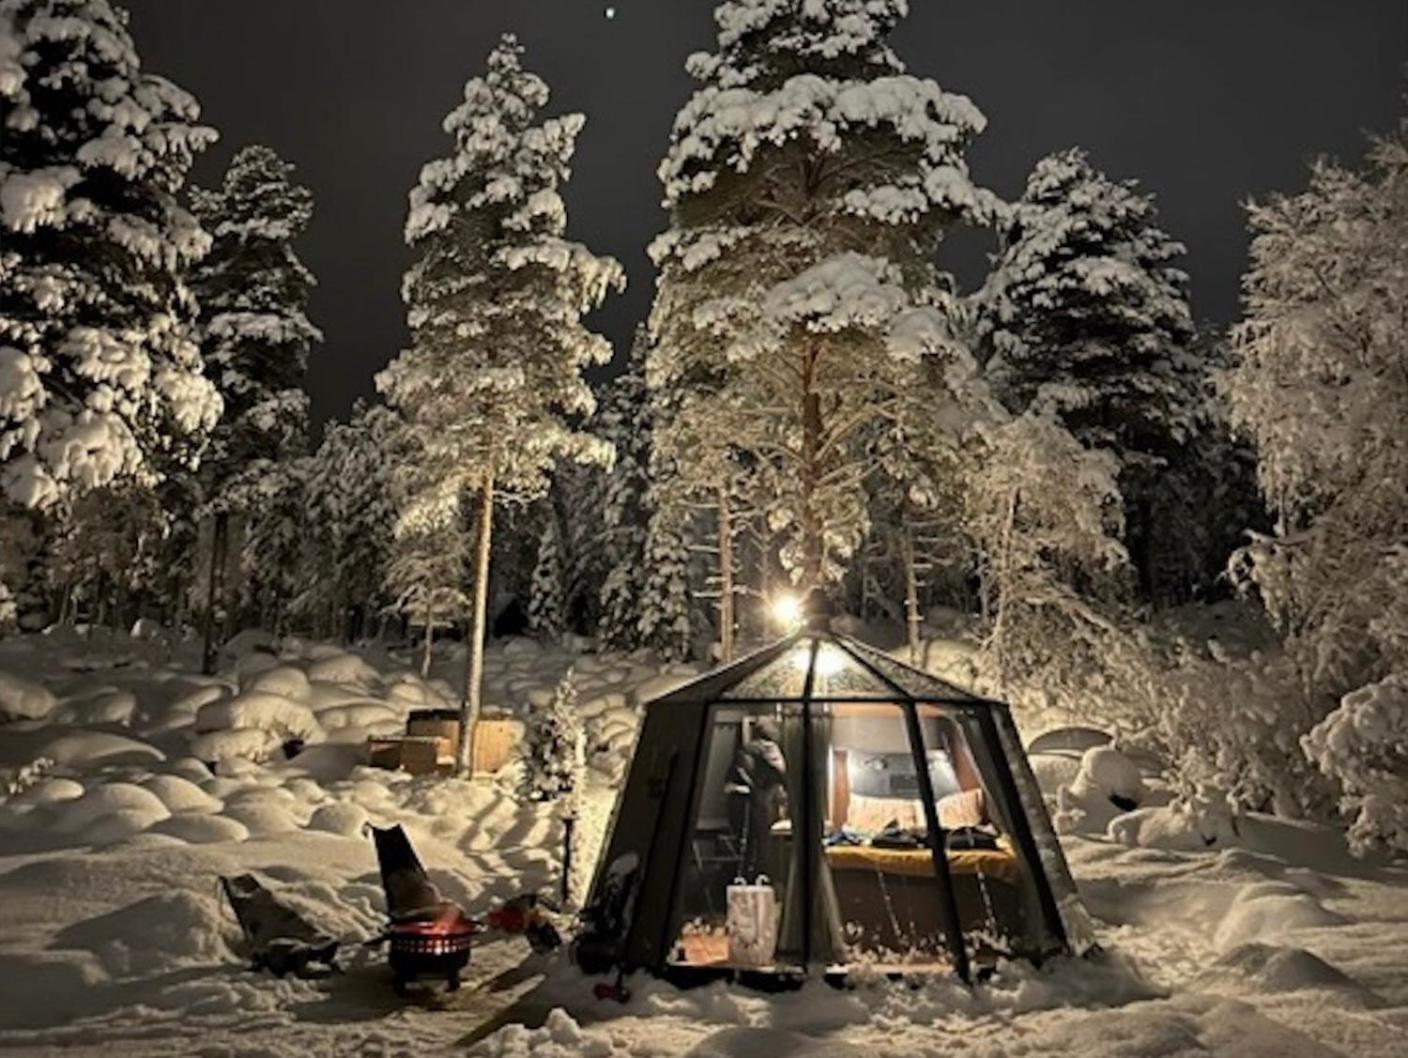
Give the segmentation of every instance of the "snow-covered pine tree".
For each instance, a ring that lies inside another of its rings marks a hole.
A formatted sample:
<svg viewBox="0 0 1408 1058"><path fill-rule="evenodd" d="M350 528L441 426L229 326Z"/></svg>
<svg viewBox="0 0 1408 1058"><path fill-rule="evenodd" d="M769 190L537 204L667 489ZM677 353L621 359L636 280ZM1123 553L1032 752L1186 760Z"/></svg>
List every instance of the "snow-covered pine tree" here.
<svg viewBox="0 0 1408 1058"><path fill-rule="evenodd" d="M473 492L477 532L459 770L466 772L480 697L494 506L497 499L523 502L543 495L557 459L609 462L609 447L569 426L568 416L589 414L595 405L582 369L610 360L610 344L586 328L581 317L625 279L619 264L565 238L566 212L561 194L583 116L542 119L549 92L541 78L522 69L522 47L506 35L489 56L487 73L466 83L463 103L449 113L443 125L454 140L453 154L425 165L411 197L405 237L420 256L403 281L413 345L378 377L378 385L411 428L420 483L401 519L414 524L458 508L466 493Z"/></svg>
<svg viewBox="0 0 1408 1058"><path fill-rule="evenodd" d="M559 639L564 631L564 561L561 532L556 511L550 503L543 503L543 514L529 596L528 615L529 628L536 634L552 640Z"/></svg>
<svg viewBox="0 0 1408 1058"><path fill-rule="evenodd" d="M649 343L648 329L639 327L629 353L625 370L606 385L597 419L600 436L614 447L615 460L607 478L603 500L603 531L606 570L601 589L597 634L603 646L630 651L640 646L638 615L640 593L646 579L645 555L648 532L652 418L650 410L650 395L644 383L645 360Z"/></svg>
<svg viewBox="0 0 1408 1058"><path fill-rule="evenodd" d="M684 660L690 656L692 649L692 631L690 585L690 555L687 535L686 514L678 503L666 501L652 489L644 555L644 582L638 595L636 615L639 642L668 660Z"/></svg>
<svg viewBox="0 0 1408 1058"><path fill-rule="evenodd" d="M310 565L299 598L299 611L315 619L326 619L333 633L348 637L369 632L368 622L389 603L384 590L387 564L391 556L396 515L393 487L395 472L405 456L400 450L401 431L395 414L383 406L358 401L347 423L329 423L309 471L307 501L310 534L317 557Z"/></svg>
<svg viewBox="0 0 1408 1058"><path fill-rule="evenodd" d="M9 22L13 43L0 58L0 379L0 495L23 507L53 509L92 489L125 479L149 485L171 468L193 461L220 412L220 397L204 376L194 329L195 304L184 273L209 247L209 237L177 200L194 156L214 139L214 131L199 125L195 98L163 78L143 73L123 13L106 0L0 0L0 22Z"/></svg>
<svg viewBox="0 0 1408 1058"><path fill-rule="evenodd" d="M572 796L581 784L585 763L585 736L577 706L577 694L572 672L569 668L546 705L532 705L526 722L523 782L523 794L530 800L542 802Z"/></svg>
<svg viewBox="0 0 1408 1058"><path fill-rule="evenodd" d="M1408 491L1408 376L1403 367L1408 345L1408 131L1408 124L1396 134L1374 142L1365 167L1356 171L1325 160L1313 165L1308 190L1251 206L1251 266L1244 279L1246 318L1232 331L1236 363L1223 379L1234 428L1254 443L1260 487L1275 517L1274 532L1257 536L1240 557L1233 572L1257 593L1279 629L1315 709L1327 711L1340 698L1347 714L1360 707L1359 689L1408 670ZM1312 712L1297 719L1307 726L1320 718ZM1399 694L1384 686L1385 703Z"/></svg>
<svg viewBox="0 0 1408 1058"><path fill-rule="evenodd" d="M1185 249L1157 227L1153 200L1130 181L1116 182L1095 169L1081 150L1069 150L1044 157L1034 168L1021 199L1010 207L1001 234L1001 252L976 302L978 334L990 384L1011 412L1020 416L1029 408L1054 414L1084 445L1116 454L1136 565L1147 592L1152 552L1146 545L1157 470L1189 439L1196 424L1200 373L1190 354L1194 332L1187 296L1187 276L1174 265Z"/></svg>
<svg viewBox="0 0 1408 1058"><path fill-rule="evenodd" d="M548 500L557 517L562 570L561 609L562 630L584 635L591 634L599 618L600 596L608 565L604 528L606 495L611 471L611 466L581 464L568 461L559 464L555 470ZM588 424L595 435L601 437L598 412Z"/></svg>
<svg viewBox="0 0 1408 1058"><path fill-rule="evenodd" d="M236 153L218 190L192 190L192 209L213 237L212 249L198 268L193 285L200 300L204 350L209 375L218 383L226 414L214 432L201 475L206 514L213 517L239 516L246 525L241 566L246 606L263 621L280 621L299 565L303 532L297 517L302 505L303 468L295 465L308 451L308 398L304 387L310 353L322 336L307 318L306 309L314 279L291 245L312 220L312 191L293 180L294 167L264 145L251 145ZM229 533L216 533L216 540L229 540ZM215 552L211 561L220 563L225 557Z"/></svg>
<svg viewBox="0 0 1408 1058"><path fill-rule="evenodd" d="M886 40L907 10L906 0L728 0L717 7L718 49L689 59L689 70L703 85L676 118L669 151L660 169L672 225L650 251L661 272L651 326L657 337L647 376L652 387L679 386L739 411L751 428L731 439L762 479L768 524L785 539L784 559L805 588L835 582L865 526L862 482L875 467L857 438L869 423L899 420L914 410L920 361L932 357L944 365L935 374L958 401L975 374L973 359L952 337L932 258L943 232L956 219L981 220L994 203L970 182L962 153L986 122L969 100L907 73Z"/></svg>

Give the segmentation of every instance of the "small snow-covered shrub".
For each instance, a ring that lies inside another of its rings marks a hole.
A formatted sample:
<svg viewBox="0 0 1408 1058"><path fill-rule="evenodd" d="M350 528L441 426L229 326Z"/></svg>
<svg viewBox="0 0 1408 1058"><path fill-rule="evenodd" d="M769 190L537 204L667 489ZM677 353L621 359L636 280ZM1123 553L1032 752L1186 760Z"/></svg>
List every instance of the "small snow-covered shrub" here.
<svg viewBox="0 0 1408 1058"><path fill-rule="evenodd" d="M1300 741L1308 758L1327 776L1335 781L1342 792L1341 809L1352 818L1348 836L1352 850L1361 854L1379 846L1408 852L1408 674L1397 673L1345 695L1340 705Z"/></svg>
<svg viewBox="0 0 1408 1058"><path fill-rule="evenodd" d="M41 757L19 768L12 773L0 772L0 785L3 789L4 797L0 797L0 802L8 798L19 797L45 780L47 772L55 765L53 760Z"/></svg>
<svg viewBox="0 0 1408 1058"><path fill-rule="evenodd" d="M580 782L585 752L584 732L576 705L576 690L570 669L546 703L533 705L528 716L525 734L526 747L523 777L523 793L532 800L546 801L573 794Z"/></svg>
<svg viewBox="0 0 1408 1058"><path fill-rule="evenodd" d="M1325 714L1325 704L1306 692L1298 677L1293 657L1281 652L1254 652L1246 658L1200 657L1185 649L1167 663L1157 683L1165 703L1154 730L1157 740L1176 764L1173 776L1186 793L1207 782L1225 789L1234 805L1293 817L1324 816L1331 811L1332 793L1329 784L1308 762L1300 740Z"/></svg>

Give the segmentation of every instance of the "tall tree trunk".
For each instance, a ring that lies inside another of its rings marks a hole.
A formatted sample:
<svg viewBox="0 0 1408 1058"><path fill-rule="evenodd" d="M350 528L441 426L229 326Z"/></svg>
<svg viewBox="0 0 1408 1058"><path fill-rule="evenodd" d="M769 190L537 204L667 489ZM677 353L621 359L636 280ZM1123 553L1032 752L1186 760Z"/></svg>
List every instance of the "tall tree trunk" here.
<svg viewBox="0 0 1408 1058"><path fill-rule="evenodd" d="M224 606L224 576L227 557L228 525L228 513L220 512L215 515L212 533L210 566L208 574L207 596L204 620L204 638L202 672L207 675L214 675L216 663L216 612Z"/></svg>
<svg viewBox="0 0 1408 1058"><path fill-rule="evenodd" d="M805 595L822 586L823 546L823 533L817 499L821 476L819 457L821 441L821 415L819 394L815 390L815 369L820 350L814 345L806 352L802 373L802 499L800 515L803 559L801 589Z"/></svg>
<svg viewBox="0 0 1408 1058"><path fill-rule="evenodd" d="M906 620L911 664L918 665L920 658L920 618L914 535L912 527L907 518L903 530L903 558L906 592Z"/></svg>
<svg viewBox="0 0 1408 1058"><path fill-rule="evenodd" d="M427 594L425 613L423 648L421 668L421 678L429 678L432 656L434 617L433 607L431 603L432 596Z"/></svg>
<svg viewBox="0 0 1408 1058"><path fill-rule="evenodd" d="M456 765L457 774L468 778L471 768L473 735L480 714L488 587L491 547L494 492L494 479L492 471L486 471L480 492L474 572L474 591L468 643L465 685L461 708L460 735Z"/></svg>
<svg viewBox="0 0 1408 1058"><path fill-rule="evenodd" d="M734 594L734 555L732 517L728 489L720 485L717 495L718 521L718 543L720 567L719 631L720 637L720 660L725 663L733 661L735 634Z"/></svg>

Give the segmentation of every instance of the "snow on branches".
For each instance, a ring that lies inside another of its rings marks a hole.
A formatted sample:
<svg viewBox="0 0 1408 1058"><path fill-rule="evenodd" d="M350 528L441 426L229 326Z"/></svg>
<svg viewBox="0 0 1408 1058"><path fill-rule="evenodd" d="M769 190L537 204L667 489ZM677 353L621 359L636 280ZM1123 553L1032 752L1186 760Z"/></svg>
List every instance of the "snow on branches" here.
<svg viewBox="0 0 1408 1058"><path fill-rule="evenodd" d="M1022 198L1009 208L1003 231L1003 251L977 300L979 331L992 384L1009 408L1018 414L1032 406L1053 412L1087 444L1114 450L1123 466L1172 451L1191 433L1199 380L1188 351L1193 334L1185 274L1172 264L1185 248L1156 227L1153 201L1131 182L1114 182L1093 168L1082 151L1071 150L1045 157L1033 170Z"/></svg>
<svg viewBox="0 0 1408 1058"><path fill-rule="evenodd" d="M1275 532L1259 536L1239 555L1233 572L1257 591L1300 663L1306 684L1330 702L1393 671L1408 671L1408 637L1403 600L1408 593L1408 498L1401 484L1408 479L1408 377L1403 354L1408 345L1408 138L1401 134L1375 142L1363 172L1322 161L1314 166L1308 190L1251 206L1252 264L1244 283L1249 313L1233 335L1237 363L1222 378L1233 425L1255 444L1261 488L1277 520Z"/></svg>
<svg viewBox="0 0 1408 1058"><path fill-rule="evenodd" d="M1397 673L1345 695L1339 707L1302 739L1305 752L1324 774L1336 781L1344 792L1340 808L1352 819L1348 834L1352 849L1361 853L1380 846L1398 852L1408 851L1408 675Z"/></svg>
<svg viewBox="0 0 1408 1058"><path fill-rule="evenodd" d="M652 389L682 391L658 426L663 446L713 452L712 458L673 462L684 470L748 465L767 522L795 579L810 584L835 583L866 526L862 484L878 463L863 439L920 411L973 402L975 365L950 325L955 306L931 262L944 228L956 219L981 221L996 209L996 199L971 184L962 154L985 121L968 100L943 92L934 82L909 76L884 41L907 7L884 0L763 0L720 5L718 51L689 62L703 85L678 115L660 175L673 224L651 247L662 276L651 322L655 341L646 374ZM731 483L699 480L686 491L719 492ZM684 431L688 444L667 435Z"/></svg>
<svg viewBox="0 0 1408 1058"><path fill-rule="evenodd" d="M624 279L619 265L565 239L566 216L560 198L582 117L538 119L548 95L546 84L521 67L522 48L508 36L491 53L486 74L467 83L463 102L444 121L456 144L452 155L425 165L411 199L405 237L422 254L403 281L413 345L377 378L381 389L406 418L421 454L416 461L423 483L405 518L442 517L460 493L490 471L499 489L523 500L543 494L552 464L561 456L591 463L610 459L604 445L569 425L567 415L590 413L595 404L581 369L610 361L610 345L583 325L580 318Z"/></svg>
<svg viewBox="0 0 1408 1058"><path fill-rule="evenodd" d="M0 52L0 100L5 126L0 138L0 493L20 505L41 508L63 506L82 493L125 479L151 484L173 466L191 462L220 413L220 398L203 375L193 327L195 306L183 273L206 252L210 238L176 200L194 156L214 139L214 131L198 124L199 108L193 98L167 80L143 73L122 13L105 0L2 0L0 22L11 27Z"/></svg>

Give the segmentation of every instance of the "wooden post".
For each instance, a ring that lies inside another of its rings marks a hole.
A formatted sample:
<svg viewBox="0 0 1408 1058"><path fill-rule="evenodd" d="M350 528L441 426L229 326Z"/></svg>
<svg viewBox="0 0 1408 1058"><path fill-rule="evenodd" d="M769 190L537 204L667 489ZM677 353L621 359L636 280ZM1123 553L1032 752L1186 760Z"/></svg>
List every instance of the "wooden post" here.
<svg viewBox="0 0 1408 1058"><path fill-rule="evenodd" d="M564 911L571 906L571 875L573 862L573 844L576 820L575 813L570 812L563 817L564 829L564 839L563 862L561 880L561 904Z"/></svg>
<svg viewBox="0 0 1408 1058"><path fill-rule="evenodd" d="M460 735L456 766L457 775L469 777L474 728L480 714L488 582L490 562L494 488L493 470L486 470L481 484L475 559L473 605L469 633L465 685L461 708Z"/></svg>

